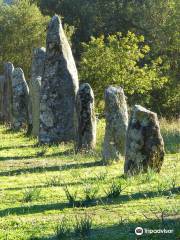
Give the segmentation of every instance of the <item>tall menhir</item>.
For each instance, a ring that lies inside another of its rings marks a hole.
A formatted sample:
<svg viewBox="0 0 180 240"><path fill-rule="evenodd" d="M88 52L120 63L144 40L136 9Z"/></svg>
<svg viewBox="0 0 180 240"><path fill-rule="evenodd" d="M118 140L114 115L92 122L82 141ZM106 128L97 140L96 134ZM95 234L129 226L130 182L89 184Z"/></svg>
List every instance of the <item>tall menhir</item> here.
<svg viewBox="0 0 180 240"><path fill-rule="evenodd" d="M79 86L77 70L70 46L63 30L62 24L60 18L55 15L51 20L49 24L47 32L46 47L46 53L44 69L41 85L40 102L40 120L39 143L47 143L66 142L75 139L75 102L77 93Z"/></svg>

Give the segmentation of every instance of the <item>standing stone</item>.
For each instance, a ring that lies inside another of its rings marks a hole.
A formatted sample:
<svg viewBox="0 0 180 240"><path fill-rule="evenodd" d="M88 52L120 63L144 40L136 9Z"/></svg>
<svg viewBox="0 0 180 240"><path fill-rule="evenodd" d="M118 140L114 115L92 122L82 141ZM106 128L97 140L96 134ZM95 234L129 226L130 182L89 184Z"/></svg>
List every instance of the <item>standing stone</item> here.
<svg viewBox="0 0 180 240"><path fill-rule="evenodd" d="M28 111L29 99L29 89L26 81L24 75L23 70L20 68L15 68L12 75L12 91L13 97L12 114L13 118L12 127L13 129L18 130L26 124L26 125L29 124L29 115Z"/></svg>
<svg viewBox="0 0 180 240"><path fill-rule="evenodd" d="M147 172L148 168L150 168L158 172L160 172L164 157L164 144L163 139L161 135L160 130L157 114L146 109L138 105L135 105L134 109L133 109L128 129L127 134L126 153L124 170L125 174L133 175L131 174L137 174L141 172Z"/></svg>
<svg viewBox="0 0 180 240"><path fill-rule="evenodd" d="M4 90L3 92L4 88L5 79L4 75L0 75L0 120L2 123L4 119L3 116L3 94Z"/></svg>
<svg viewBox="0 0 180 240"><path fill-rule="evenodd" d="M120 87L113 87L111 86L105 90L105 105L106 125L104 142L103 151L103 157L104 161L117 160L119 160L121 155L124 155L126 134L128 125L128 113L126 99L123 89Z"/></svg>
<svg viewBox="0 0 180 240"><path fill-rule="evenodd" d="M75 101L79 85L77 71L71 49L63 30L60 18L58 16L54 16L50 22L48 28L46 43L46 54L45 63L41 86L40 105L40 120L39 143L45 143L66 142L75 139Z"/></svg>
<svg viewBox="0 0 180 240"><path fill-rule="evenodd" d="M4 74L5 78L4 93L4 108L5 110L3 116L4 114L4 120L7 122L12 122L12 74L14 70L14 67L12 63L10 62L8 62L4 64Z"/></svg>
<svg viewBox="0 0 180 240"><path fill-rule="evenodd" d="M96 144L96 120L94 108L94 94L91 87L88 83L85 83L80 86L77 96L77 102L76 106L77 112L77 119L78 117L77 124L77 136L76 151L85 150L89 150L94 148Z"/></svg>
<svg viewBox="0 0 180 240"><path fill-rule="evenodd" d="M7 123L9 119L8 106L8 80L4 75L4 81L2 93L2 114L3 122L6 122Z"/></svg>
<svg viewBox="0 0 180 240"><path fill-rule="evenodd" d="M34 49L33 54L32 67L31 74L32 74L30 83L29 88L30 86L30 99L31 103L32 119L32 123L33 127L32 129L32 133L34 136L38 136L39 134L40 115L40 95L41 81L43 73L44 68L45 54L46 51L45 48L36 48L38 49Z"/></svg>

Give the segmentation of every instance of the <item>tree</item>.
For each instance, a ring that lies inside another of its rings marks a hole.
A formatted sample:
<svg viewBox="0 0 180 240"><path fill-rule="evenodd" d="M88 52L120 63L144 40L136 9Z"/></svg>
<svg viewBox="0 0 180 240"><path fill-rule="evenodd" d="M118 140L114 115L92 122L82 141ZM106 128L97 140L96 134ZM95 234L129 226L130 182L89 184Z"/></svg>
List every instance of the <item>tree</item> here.
<svg viewBox="0 0 180 240"><path fill-rule="evenodd" d="M141 65L144 58L148 53L150 49L147 45L143 44L144 40L144 36L137 36L133 33L129 32L126 36L122 37L121 33L110 35L106 38L102 36L98 38L91 38L91 41L87 44L83 43L84 50L80 64L80 77L83 82L89 82L92 86L95 92L97 104L100 108L102 101L105 88L111 85L118 85L124 88L125 92L130 98L130 102L138 101L139 94L144 103L148 103L150 96L150 92L155 89L160 89L168 80L167 78L162 76L162 70L159 66L163 63L160 58L152 62L148 66L147 64Z"/></svg>
<svg viewBox="0 0 180 240"><path fill-rule="evenodd" d="M116 34L116 32L121 32L125 34L129 31L133 32L136 34L144 36L146 44L150 46L151 50L141 61L143 64L152 62L152 60L156 59L160 56L166 66L163 71L171 80L167 82L161 90L155 89L149 94L149 100L151 103L151 107L160 113L165 114L171 114L171 109L174 109L172 113L180 115L179 107L175 111L175 106L179 106L178 102L180 101L174 89L178 89L180 92L180 78L179 74L180 62L180 17L180 0L95 0L38 0L41 1L39 5L43 13L48 14L58 13L62 15L67 23L74 26L76 30L73 40L76 54L76 59L79 59L83 51L81 47L81 42L89 42L91 36L98 37L102 35L106 37L110 34ZM142 94L138 96L142 98ZM167 109L167 105L165 102L169 104ZM171 95L173 96L170 102Z"/></svg>
<svg viewBox="0 0 180 240"><path fill-rule="evenodd" d="M32 49L36 47L40 47L45 45L45 31L48 19L49 18L43 16L38 8L35 4L31 4L29 0L22 0L10 5L1 5L0 8L0 65L2 66L4 62L11 61L14 65L22 68L28 77L30 73L30 67L31 63Z"/></svg>

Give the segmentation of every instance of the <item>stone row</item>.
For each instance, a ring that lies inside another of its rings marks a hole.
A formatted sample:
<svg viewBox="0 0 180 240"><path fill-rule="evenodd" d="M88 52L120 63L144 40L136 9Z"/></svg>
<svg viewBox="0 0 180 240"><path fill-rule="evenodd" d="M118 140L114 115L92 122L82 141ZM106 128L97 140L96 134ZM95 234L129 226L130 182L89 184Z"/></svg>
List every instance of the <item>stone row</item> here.
<svg viewBox="0 0 180 240"><path fill-rule="evenodd" d="M18 130L24 127L28 127L28 132L39 139L39 144L48 144L75 141L75 152L93 150L96 145L96 120L94 102L94 95L91 86L87 83L79 85L78 75L76 66L70 46L64 32L60 18L58 16L54 16L48 25L46 43L46 48L38 48L33 51L33 56L31 72L31 78L28 86L22 68L15 68L11 62L4 65L4 75L0 77L0 120L10 124L12 129ZM156 114L138 105L134 106L129 121L128 118L128 109L125 95L122 88L110 86L105 91L105 112L106 126L102 154L104 162L108 163L113 160L117 161L125 155L124 173L128 175L136 174L140 172L147 172L148 168L151 168L158 172L160 171L164 157L164 145L159 126L158 119Z"/></svg>

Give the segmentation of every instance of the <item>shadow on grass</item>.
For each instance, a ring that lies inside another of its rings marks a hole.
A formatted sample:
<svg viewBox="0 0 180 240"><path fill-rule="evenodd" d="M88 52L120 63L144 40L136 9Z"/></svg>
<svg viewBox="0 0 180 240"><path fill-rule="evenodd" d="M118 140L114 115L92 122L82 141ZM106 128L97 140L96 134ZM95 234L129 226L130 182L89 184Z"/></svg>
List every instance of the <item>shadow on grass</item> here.
<svg viewBox="0 0 180 240"><path fill-rule="evenodd" d="M9 134L9 133L13 134L20 133L20 132L21 131L10 128L7 124L6 129L5 129L1 132L4 134ZM22 131L22 133L23 133L23 132Z"/></svg>
<svg viewBox="0 0 180 240"><path fill-rule="evenodd" d="M73 149L69 149L64 151L51 154L47 155L45 155L46 151L47 150L41 149L39 149L39 152L37 149L37 153L33 155L32 154L27 156L12 156L4 157L0 157L0 161L14 160L31 159L35 159L33 158L37 159L43 157L43 156L47 158L56 157L66 156L71 155L74 153ZM32 145L35 147L36 147L36 145ZM26 148L25 145L24 148ZM29 147L28 145L27 148ZM0 150L2 150L1 148Z"/></svg>
<svg viewBox="0 0 180 240"><path fill-rule="evenodd" d="M27 189L41 188L45 188L60 187L64 187L71 186L69 187L80 185L84 185L85 183L85 179L82 179L82 181L70 182L65 182L53 185L54 184L49 183L49 184L45 182L43 183L45 184L38 185L32 186L34 185L28 186L7 188L0 188L0 191L11 191L15 190L15 191ZM92 183L97 180L99 179L96 177L91 177L87 179L88 184L92 182ZM47 180L48 182L48 179Z"/></svg>
<svg viewBox="0 0 180 240"><path fill-rule="evenodd" d="M105 197L94 199L91 201L81 200L83 201L75 201L72 203L59 203L47 204L19 207L12 208L8 208L3 210L0 210L0 217L2 217L10 215L22 215L38 213L46 211L57 210L63 210L64 208L81 207L90 207L98 205L109 205L122 204L127 202L130 201L143 199L152 198L158 197L160 194L156 191L148 191L146 192L141 192L135 193L128 195L125 194L120 196L116 198L109 198ZM171 194L180 193L180 187L176 187L178 188L169 189L162 192L161 191L161 196L170 196Z"/></svg>
<svg viewBox="0 0 180 240"><path fill-rule="evenodd" d="M72 169L86 168L98 166L102 166L103 164L103 162L101 161L96 161L96 162L78 163L67 164L63 165L55 166L51 166L45 167L47 166L41 166L30 168L25 168L19 169L8 171L6 171L0 172L0 176L11 176L24 174L29 173L36 173L50 171L62 171Z"/></svg>
<svg viewBox="0 0 180 240"><path fill-rule="evenodd" d="M62 239L70 240L68 239L74 239L78 240L82 239L95 240L146 240L178 240L180 236L180 220L176 219L172 218L167 218L162 222L161 220L155 219L145 219L141 221L133 222L126 220L126 219L121 221L117 224L109 226L101 227L94 227L90 232L89 236L86 238L81 238L74 236L73 232L70 233L68 237ZM51 236L47 237L34 237L29 240L57 240L56 236ZM172 232L168 233L148 233L147 230L160 230L164 231L164 229L167 231L172 230ZM140 237L135 234L135 228L139 227L143 228L143 233Z"/></svg>
<svg viewBox="0 0 180 240"><path fill-rule="evenodd" d="M13 146L15 145L11 146L0 147L0 151L8 150L17 149L15 150L19 149L28 148L33 148L37 146L34 144L30 145L21 145ZM1 160L1 156L0 158Z"/></svg>
<svg viewBox="0 0 180 240"><path fill-rule="evenodd" d="M58 184L54 186L55 185L41 185L29 186L23 187L7 188L0 188L0 191L13 191L13 190L17 191L27 189L33 189L35 188L40 189L44 188L59 187L74 186L78 185L82 185L84 183L79 181L78 182L74 182L64 183Z"/></svg>
<svg viewBox="0 0 180 240"><path fill-rule="evenodd" d="M49 184L45 182L40 185L30 186L20 187L4 188L0 188L0 191L12 191L16 190L15 191L27 189L41 188L45 188L60 187L65 187L70 186L70 187L79 185L83 185L85 184L85 180L83 178L82 181L70 182L65 182L57 184L54 185L54 184L49 183ZM92 183L97 180L99 179L96 177L90 177L92 178L88 178L88 181L87 179L88 184L92 182ZM47 180L48 182L48 179Z"/></svg>

